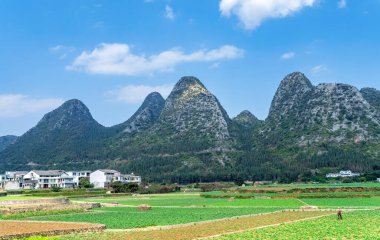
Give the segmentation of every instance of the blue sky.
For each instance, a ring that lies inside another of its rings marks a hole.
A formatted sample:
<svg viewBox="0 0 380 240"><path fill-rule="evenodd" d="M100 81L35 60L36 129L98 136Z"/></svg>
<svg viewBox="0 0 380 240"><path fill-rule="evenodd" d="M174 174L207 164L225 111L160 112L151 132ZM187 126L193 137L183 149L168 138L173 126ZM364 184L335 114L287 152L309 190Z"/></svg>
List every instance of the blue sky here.
<svg viewBox="0 0 380 240"><path fill-rule="evenodd" d="M246 108L261 119L266 119L272 98L280 82L285 75L294 71L303 71L314 84L325 82L341 82L351 84L359 88L368 86L380 89L380 0L227 0L159 0L101 1L79 0L36 1L0 0L0 135L13 134L20 135L35 125L44 114L59 106L62 102L74 98L82 100L89 108L95 119L105 126L110 126L127 120L137 109L148 92L157 90L166 96L180 76L191 75L198 77L216 96L232 118Z"/></svg>

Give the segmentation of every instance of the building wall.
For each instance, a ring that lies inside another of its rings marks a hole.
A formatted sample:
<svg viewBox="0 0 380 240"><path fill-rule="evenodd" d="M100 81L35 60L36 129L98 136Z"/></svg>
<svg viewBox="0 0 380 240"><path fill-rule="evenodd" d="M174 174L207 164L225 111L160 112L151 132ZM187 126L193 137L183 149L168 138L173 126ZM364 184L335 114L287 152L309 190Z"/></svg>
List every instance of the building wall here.
<svg viewBox="0 0 380 240"><path fill-rule="evenodd" d="M106 177L104 172L98 170L90 174L90 183L94 185L94 188L103 188L105 187Z"/></svg>
<svg viewBox="0 0 380 240"><path fill-rule="evenodd" d="M7 181L9 182L5 182L4 185L4 190L16 190L21 189L20 184L20 182L18 181Z"/></svg>

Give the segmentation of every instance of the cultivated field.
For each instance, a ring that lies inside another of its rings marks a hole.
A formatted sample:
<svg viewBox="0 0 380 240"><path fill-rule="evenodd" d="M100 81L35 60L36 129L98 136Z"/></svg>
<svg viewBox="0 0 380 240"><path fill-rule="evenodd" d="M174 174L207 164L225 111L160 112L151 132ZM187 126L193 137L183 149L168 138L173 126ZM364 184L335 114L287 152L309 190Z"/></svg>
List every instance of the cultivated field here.
<svg viewBox="0 0 380 240"><path fill-rule="evenodd" d="M319 185L314 187L299 185L292 188L288 185L281 185L252 188L253 187L225 189L227 190L204 193L179 194L103 195L81 197L73 193L69 194L77 197L70 199L76 203L102 203L103 207L89 210L69 209L20 213L0 217L4 219L11 219L34 221L52 221L52 227L56 221L68 223L77 222L96 224L104 224L107 230L101 233L90 233L58 236L62 239L172 239L214 238L221 239L380 239L380 231L378 227L380 223L380 200L377 189L380 184L348 186L327 186ZM6 197L3 200L23 199L37 198L32 196ZM337 209L343 209L343 221L337 221L336 216ZM367 196L352 196L353 191L366 192ZM141 210L137 207L143 204L151 206L151 210ZM302 207L314 206L318 209L311 211L303 211ZM313 197L300 197L299 193L306 194L313 194ZM247 197L247 194L257 194L258 190L260 195ZM339 194L351 194L345 198ZM226 192L235 196L225 196ZM42 231L38 235L46 235ZM53 197L60 197L57 193ZM287 194L286 198L280 195Z"/></svg>

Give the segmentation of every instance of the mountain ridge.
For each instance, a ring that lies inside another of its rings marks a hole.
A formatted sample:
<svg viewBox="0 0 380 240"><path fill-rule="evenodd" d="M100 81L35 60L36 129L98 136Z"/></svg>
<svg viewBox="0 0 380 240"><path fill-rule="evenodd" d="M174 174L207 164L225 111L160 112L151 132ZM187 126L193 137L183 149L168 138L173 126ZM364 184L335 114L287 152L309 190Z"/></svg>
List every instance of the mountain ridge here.
<svg viewBox="0 0 380 240"><path fill-rule="evenodd" d="M344 168L359 171L369 171L374 165L380 165L378 158L380 154L380 112L378 107L380 102L380 93L377 89L365 88L359 90L353 86L339 83L313 85L303 73L295 72L288 75L281 81L272 101L267 119L261 121L248 111L243 111L235 117L231 119L216 97L203 84L199 79L191 76L181 77L166 100L158 93L150 93L136 112L126 122L110 127L105 127L94 120L88 108L80 101L75 99L67 101L63 105L44 116L36 126L17 139L17 141L0 152L0 169L27 169L30 164L43 168L94 168L106 167L117 168L125 172L139 172L147 181L183 182L233 180L239 178L255 180L263 179L283 181L299 179L312 172L332 170Z"/></svg>

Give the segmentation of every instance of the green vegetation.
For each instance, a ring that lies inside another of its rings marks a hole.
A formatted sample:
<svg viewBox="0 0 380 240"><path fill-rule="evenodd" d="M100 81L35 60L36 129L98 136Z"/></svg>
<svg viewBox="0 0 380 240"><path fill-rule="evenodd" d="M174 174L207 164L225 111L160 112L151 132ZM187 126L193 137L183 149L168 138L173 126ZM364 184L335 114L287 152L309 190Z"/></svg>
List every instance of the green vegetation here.
<svg viewBox="0 0 380 240"><path fill-rule="evenodd" d="M226 235L216 239L232 239L230 240L245 239L291 239L295 240L312 239L361 239L366 240L379 239L380 233L380 229L378 225L380 221L380 211L357 211L359 212L343 213L343 220L338 222L335 215L314 220L310 220L289 224L279 225L281 226L267 228L244 232L238 234Z"/></svg>
<svg viewBox="0 0 380 240"><path fill-rule="evenodd" d="M32 236L34 237L30 237L21 239L19 240L58 240L61 238L56 237L52 237L36 236Z"/></svg>
<svg viewBox="0 0 380 240"><path fill-rule="evenodd" d="M47 210L35 211L31 211L19 213L13 213L9 215L0 215L0 219L3 220L19 220L27 218L35 217L48 216L55 215L70 214L79 213L83 213L86 211L83 209L64 209L60 210Z"/></svg>
<svg viewBox="0 0 380 240"><path fill-rule="evenodd" d="M237 199L229 198L231 199L223 198L205 198L198 196L173 196L169 195L159 196L151 196L147 196L131 197L119 197L99 198L77 199L80 201L98 202L105 203L115 203L119 204L137 206L141 204L147 204L153 206L196 206L201 207L205 206L210 207L231 207L229 206L238 207L297 207L305 205L296 199L256 199L252 198L248 199Z"/></svg>
<svg viewBox="0 0 380 240"><path fill-rule="evenodd" d="M114 193L132 193L138 191L139 187L137 183L123 183L119 181L115 181L117 182L113 182L111 185L112 188Z"/></svg>
<svg viewBox="0 0 380 240"><path fill-rule="evenodd" d="M0 197L0 201L15 200L26 200L35 199L48 198L46 197L40 197L24 195L8 195L6 196L2 196Z"/></svg>
<svg viewBox="0 0 380 240"><path fill-rule="evenodd" d="M79 179L79 188L93 188L94 186L95 185L91 184L89 178L85 177L83 177Z"/></svg>
<svg viewBox="0 0 380 240"><path fill-rule="evenodd" d="M374 198L376 197L372 198L325 198L303 199L301 200L308 204L316 206L325 207L339 208L340 207L379 207L380 205L380 198Z"/></svg>
<svg viewBox="0 0 380 240"><path fill-rule="evenodd" d="M151 226L155 226L176 224L209 220L242 215L270 212L280 210L280 208L154 208L148 211L141 211L136 208L120 207L106 207L100 209L92 210L88 213L67 215L61 215L45 217L31 218L28 219L35 220L60 221L73 222L85 222L105 224L108 228L114 229L129 228L138 228Z"/></svg>

